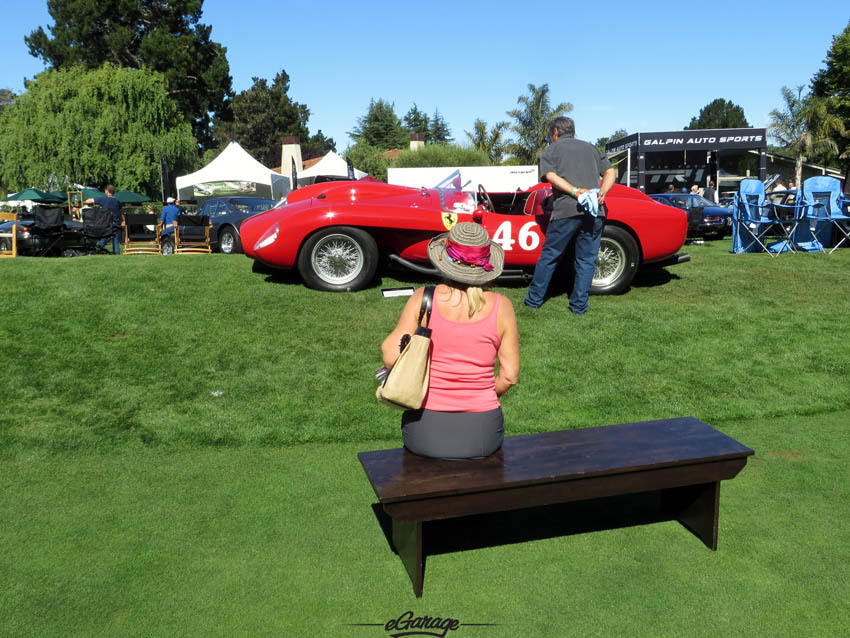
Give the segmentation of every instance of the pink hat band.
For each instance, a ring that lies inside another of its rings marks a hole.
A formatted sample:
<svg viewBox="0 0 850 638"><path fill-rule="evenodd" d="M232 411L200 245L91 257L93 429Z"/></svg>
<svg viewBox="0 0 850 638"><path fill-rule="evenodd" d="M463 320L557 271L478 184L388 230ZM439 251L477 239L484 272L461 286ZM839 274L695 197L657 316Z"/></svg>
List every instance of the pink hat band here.
<svg viewBox="0 0 850 638"><path fill-rule="evenodd" d="M494 267L490 262L490 245L480 246L468 246L456 244L447 239L445 246L446 252L452 260L472 266L480 266L486 271L492 271Z"/></svg>

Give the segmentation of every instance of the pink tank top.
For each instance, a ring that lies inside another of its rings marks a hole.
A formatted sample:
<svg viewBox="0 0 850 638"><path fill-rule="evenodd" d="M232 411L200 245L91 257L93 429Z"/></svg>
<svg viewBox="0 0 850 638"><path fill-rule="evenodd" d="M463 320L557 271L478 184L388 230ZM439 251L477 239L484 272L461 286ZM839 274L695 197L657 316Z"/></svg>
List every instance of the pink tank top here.
<svg viewBox="0 0 850 638"><path fill-rule="evenodd" d="M455 322L444 318L439 311L438 301L436 295L429 326L432 330L432 346L429 389L422 407L430 410L460 412L483 412L501 407L495 392L494 366L501 341L498 333L497 316L501 297L497 292L495 302L489 314L475 322Z"/></svg>

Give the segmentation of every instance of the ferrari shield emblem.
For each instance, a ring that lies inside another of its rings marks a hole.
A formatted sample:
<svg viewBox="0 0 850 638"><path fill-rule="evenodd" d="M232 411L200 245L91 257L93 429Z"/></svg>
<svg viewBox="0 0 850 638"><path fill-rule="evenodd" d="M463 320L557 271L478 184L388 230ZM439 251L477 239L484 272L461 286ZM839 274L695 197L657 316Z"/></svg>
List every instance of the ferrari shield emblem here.
<svg viewBox="0 0 850 638"><path fill-rule="evenodd" d="M442 221L444 226L449 232L458 221L458 214L450 212L442 212Z"/></svg>

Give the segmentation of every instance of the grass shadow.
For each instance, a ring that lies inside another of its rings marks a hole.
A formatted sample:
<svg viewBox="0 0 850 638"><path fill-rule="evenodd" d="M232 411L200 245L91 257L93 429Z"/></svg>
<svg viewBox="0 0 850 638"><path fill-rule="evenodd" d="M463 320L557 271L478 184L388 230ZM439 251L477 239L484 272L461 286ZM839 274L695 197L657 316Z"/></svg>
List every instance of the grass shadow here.
<svg viewBox="0 0 850 638"><path fill-rule="evenodd" d="M679 275L670 272L664 268L654 268L648 267L639 269L635 277L629 287L640 288L645 288L659 286L667 284L672 281L679 280Z"/></svg>
<svg viewBox="0 0 850 638"><path fill-rule="evenodd" d="M516 510L425 522L423 534L424 550L426 555L444 554L553 538L563 537L676 520L662 505L660 491L600 498L577 502L549 505ZM397 553L392 543L392 522L379 503L372 503L372 510L391 550Z"/></svg>

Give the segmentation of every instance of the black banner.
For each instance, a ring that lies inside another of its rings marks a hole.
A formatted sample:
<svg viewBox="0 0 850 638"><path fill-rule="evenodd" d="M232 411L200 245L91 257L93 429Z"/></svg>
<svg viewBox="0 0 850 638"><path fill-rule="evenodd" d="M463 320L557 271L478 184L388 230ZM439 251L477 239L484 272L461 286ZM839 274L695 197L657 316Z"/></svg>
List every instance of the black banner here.
<svg viewBox="0 0 850 638"><path fill-rule="evenodd" d="M746 128L732 129L686 130L682 131L638 133L616 140L606 144L606 153L615 152L624 150L631 147L638 147L641 151L724 150L741 150L763 148L767 146L766 135L766 129Z"/></svg>

